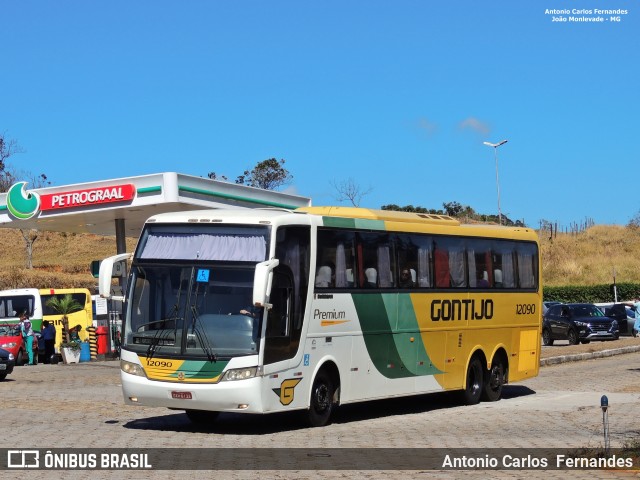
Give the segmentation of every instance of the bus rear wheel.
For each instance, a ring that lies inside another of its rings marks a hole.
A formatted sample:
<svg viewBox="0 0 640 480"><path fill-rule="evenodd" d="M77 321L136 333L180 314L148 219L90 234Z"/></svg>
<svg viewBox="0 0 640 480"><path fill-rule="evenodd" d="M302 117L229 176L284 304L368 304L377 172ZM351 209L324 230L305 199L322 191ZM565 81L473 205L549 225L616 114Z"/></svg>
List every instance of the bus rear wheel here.
<svg viewBox="0 0 640 480"><path fill-rule="evenodd" d="M482 394L482 399L486 401L496 401L500 399L504 383L505 383L505 370L501 360L494 360L494 362L489 370L485 374L485 379Z"/></svg>
<svg viewBox="0 0 640 480"><path fill-rule="evenodd" d="M463 394L464 402L468 405L476 405L480 400L484 384L483 377L483 366L476 356L470 360L466 377L466 386Z"/></svg>
<svg viewBox="0 0 640 480"><path fill-rule="evenodd" d="M311 427L320 427L329 424L334 405L334 400L335 386L330 376L324 371L320 371L314 380L311 392L310 404L308 412L308 422Z"/></svg>

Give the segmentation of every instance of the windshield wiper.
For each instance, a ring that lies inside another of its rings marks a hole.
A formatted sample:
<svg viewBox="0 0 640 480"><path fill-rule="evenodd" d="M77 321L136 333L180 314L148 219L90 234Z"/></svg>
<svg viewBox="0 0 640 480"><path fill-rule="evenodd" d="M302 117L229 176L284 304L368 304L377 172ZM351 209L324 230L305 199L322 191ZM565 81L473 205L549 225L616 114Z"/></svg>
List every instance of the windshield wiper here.
<svg viewBox="0 0 640 480"><path fill-rule="evenodd" d="M178 310L178 305L175 304L168 317L143 324L138 327L138 331L145 326L161 324L156 330L147 349L146 356L147 360L151 359L154 355L161 341L171 336L172 332L174 343L176 337L175 333L178 322L181 319L177 316ZM172 324L173 332L169 329L172 327L166 328L166 323Z"/></svg>
<svg viewBox="0 0 640 480"><path fill-rule="evenodd" d="M157 329L147 350L146 355L147 360L153 357L160 341L170 336L170 330L166 329L164 323L166 322L173 323L174 343L176 337L175 333L178 326L178 322L180 319L178 315L180 300L182 292L182 287L178 291L176 301L166 318L149 322L138 327L138 331L143 326L161 323L164 324Z"/></svg>
<svg viewBox="0 0 640 480"><path fill-rule="evenodd" d="M198 326L199 316L195 305L191 305L192 318L191 333L195 335L201 348L206 355L208 360L213 363L217 362L217 354L213 352L211 345L204 329Z"/></svg>
<svg viewBox="0 0 640 480"><path fill-rule="evenodd" d="M155 332L147 349L146 356L147 359L151 359L154 355L159 345L164 344L163 340L167 339L172 337L174 345L176 336L171 334L176 332L165 329L156 329ZM158 323L156 322L149 322L152 323Z"/></svg>

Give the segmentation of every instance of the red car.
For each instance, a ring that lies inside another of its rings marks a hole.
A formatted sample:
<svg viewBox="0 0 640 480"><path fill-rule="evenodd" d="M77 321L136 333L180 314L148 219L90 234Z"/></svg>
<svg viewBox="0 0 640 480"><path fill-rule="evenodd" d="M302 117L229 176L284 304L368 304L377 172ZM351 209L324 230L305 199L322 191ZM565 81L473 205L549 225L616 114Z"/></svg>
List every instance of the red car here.
<svg viewBox="0 0 640 480"><path fill-rule="evenodd" d="M15 361L15 365L22 365L26 362L28 362L28 354L26 351L26 346L18 324L0 324L0 348L7 350L14 355ZM34 354L34 363L37 363L38 355L38 333L34 332L33 350Z"/></svg>

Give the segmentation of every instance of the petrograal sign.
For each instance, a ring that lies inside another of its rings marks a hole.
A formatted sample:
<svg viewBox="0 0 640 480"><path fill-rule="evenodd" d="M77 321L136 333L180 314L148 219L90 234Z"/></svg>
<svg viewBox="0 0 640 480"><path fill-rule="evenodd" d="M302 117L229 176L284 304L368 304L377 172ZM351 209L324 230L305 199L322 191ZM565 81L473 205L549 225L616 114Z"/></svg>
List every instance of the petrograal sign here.
<svg viewBox="0 0 640 480"><path fill-rule="evenodd" d="M13 185L7 192L7 208L13 217L20 219L29 219L44 211L67 209L120 202L129 201L134 199L136 191L134 184L125 184L49 194L39 194L35 192L26 190L26 182L20 182Z"/></svg>

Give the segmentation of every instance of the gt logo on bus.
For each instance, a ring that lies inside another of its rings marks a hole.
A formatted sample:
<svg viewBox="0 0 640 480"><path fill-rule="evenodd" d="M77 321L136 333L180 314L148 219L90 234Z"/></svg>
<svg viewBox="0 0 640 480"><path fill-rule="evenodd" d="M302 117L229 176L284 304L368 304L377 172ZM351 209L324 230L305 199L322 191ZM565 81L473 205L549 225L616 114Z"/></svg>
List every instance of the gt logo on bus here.
<svg viewBox="0 0 640 480"><path fill-rule="evenodd" d="M291 379L287 379L282 382L280 388L272 390L279 396L281 405L288 405L292 403L294 399L294 389L303 378L295 378Z"/></svg>
<svg viewBox="0 0 640 480"><path fill-rule="evenodd" d="M477 301L474 299L465 299L461 300L434 300L431 304L431 321L466 320L476 320L489 319L493 318L494 308L493 300L489 299Z"/></svg>

